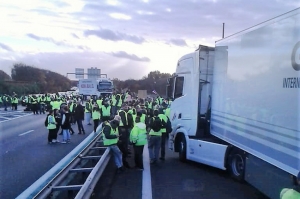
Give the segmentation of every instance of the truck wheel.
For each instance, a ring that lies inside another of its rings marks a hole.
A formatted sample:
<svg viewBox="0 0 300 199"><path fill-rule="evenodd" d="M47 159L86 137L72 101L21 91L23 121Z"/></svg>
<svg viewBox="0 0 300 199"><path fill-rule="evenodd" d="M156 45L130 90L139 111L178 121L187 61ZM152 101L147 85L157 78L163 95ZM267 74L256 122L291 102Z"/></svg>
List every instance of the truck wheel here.
<svg viewBox="0 0 300 199"><path fill-rule="evenodd" d="M245 168L246 165L245 158L244 154L241 151L233 149L233 150L230 154L228 158L228 168L229 172L233 179L234 179L241 182L244 180Z"/></svg>
<svg viewBox="0 0 300 199"><path fill-rule="evenodd" d="M179 160L183 162L187 161L186 160L186 140L184 136L184 135L180 137L179 146Z"/></svg>

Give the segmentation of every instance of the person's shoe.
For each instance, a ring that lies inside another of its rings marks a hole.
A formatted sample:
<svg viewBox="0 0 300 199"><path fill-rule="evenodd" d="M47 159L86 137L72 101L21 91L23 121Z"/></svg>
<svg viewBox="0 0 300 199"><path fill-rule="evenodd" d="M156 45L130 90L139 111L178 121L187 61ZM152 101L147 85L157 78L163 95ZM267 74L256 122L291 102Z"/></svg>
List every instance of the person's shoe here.
<svg viewBox="0 0 300 199"><path fill-rule="evenodd" d="M161 160L165 160L165 158L163 157L158 158Z"/></svg>
<svg viewBox="0 0 300 199"><path fill-rule="evenodd" d="M88 125L93 125L90 123L88 123Z"/></svg>
<svg viewBox="0 0 300 199"><path fill-rule="evenodd" d="M156 162L156 160L152 160L151 159L150 164L155 164Z"/></svg>
<svg viewBox="0 0 300 199"><path fill-rule="evenodd" d="M143 168L136 166L135 165L134 169L142 171L143 170L145 170Z"/></svg>
<svg viewBox="0 0 300 199"><path fill-rule="evenodd" d="M60 142L63 144L64 144L68 143L65 141Z"/></svg>
<svg viewBox="0 0 300 199"><path fill-rule="evenodd" d="M52 142L54 143L58 142L57 141L53 139Z"/></svg>

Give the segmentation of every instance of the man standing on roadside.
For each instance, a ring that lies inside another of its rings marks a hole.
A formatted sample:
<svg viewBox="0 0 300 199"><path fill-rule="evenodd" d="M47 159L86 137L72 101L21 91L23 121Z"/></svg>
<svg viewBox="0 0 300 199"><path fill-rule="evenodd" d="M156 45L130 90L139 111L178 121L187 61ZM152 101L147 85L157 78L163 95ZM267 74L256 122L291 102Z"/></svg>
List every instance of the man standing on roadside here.
<svg viewBox="0 0 300 199"><path fill-rule="evenodd" d="M77 121L78 129L79 133L77 134L83 134L81 133L85 134L85 130L84 130L82 122L84 119L84 109L82 105L81 106L81 102L79 99L77 102L77 105L74 110L74 116L76 123Z"/></svg>

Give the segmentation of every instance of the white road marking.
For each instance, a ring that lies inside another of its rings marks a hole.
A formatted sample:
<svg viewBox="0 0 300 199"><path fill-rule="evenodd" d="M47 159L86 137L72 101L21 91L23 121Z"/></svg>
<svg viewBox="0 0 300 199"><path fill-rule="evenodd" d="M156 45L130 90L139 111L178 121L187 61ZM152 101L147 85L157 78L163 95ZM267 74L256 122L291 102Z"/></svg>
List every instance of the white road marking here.
<svg viewBox="0 0 300 199"><path fill-rule="evenodd" d="M6 119L6 117L4 121L0 121L0 123L6 122L9 121L20 118L31 115L34 115L32 113L28 114L20 116L14 118ZM0 116L3 118L4 118L4 116Z"/></svg>
<svg viewBox="0 0 300 199"><path fill-rule="evenodd" d="M142 199L152 199L152 188L151 177L150 162L148 146L148 144L144 146L143 155L143 164L144 168L143 172L142 189Z"/></svg>
<svg viewBox="0 0 300 199"><path fill-rule="evenodd" d="M34 131L35 130L30 130L24 133L18 135L21 136L25 135Z"/></svg>

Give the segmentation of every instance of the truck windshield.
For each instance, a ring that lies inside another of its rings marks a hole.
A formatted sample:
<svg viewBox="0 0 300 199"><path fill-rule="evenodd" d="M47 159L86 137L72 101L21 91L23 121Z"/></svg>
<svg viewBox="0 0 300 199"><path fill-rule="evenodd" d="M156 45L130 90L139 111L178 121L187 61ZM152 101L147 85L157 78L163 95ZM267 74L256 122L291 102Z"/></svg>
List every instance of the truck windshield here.
<svg viewBox="0 0 300 199"><path fill-rule="evenodd" d="M113 86L112 87L112 83L110 82L99 82L98 90L101 91L111 91Z"/></svg>

